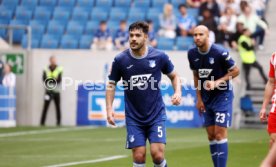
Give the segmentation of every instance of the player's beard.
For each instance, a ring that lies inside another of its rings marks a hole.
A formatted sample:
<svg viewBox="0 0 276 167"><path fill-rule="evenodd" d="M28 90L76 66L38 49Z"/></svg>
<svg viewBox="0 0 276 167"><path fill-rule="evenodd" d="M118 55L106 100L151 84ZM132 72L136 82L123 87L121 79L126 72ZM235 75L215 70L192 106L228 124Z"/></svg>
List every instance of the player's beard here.
<svg viewBox="0 0 276 167"><path fill-rule="evenodd" d="M131 44L130 47L134 52L138 52L145 44L144 42L138 43L136 41L136 45L138 46L134 47L131 47Z"/></svg>

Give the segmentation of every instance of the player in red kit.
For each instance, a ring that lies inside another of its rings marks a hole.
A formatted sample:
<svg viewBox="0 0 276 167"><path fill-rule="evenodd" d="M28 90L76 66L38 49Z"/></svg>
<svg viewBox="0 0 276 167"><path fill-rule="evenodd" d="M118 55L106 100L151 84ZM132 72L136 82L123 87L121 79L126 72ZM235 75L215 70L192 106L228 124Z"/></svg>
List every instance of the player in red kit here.
<svg viewBox="0 0 276 167"><path fill-rule="evenodd" d="M271 149L272 145L276 143L276 95L275 78L276 60L276 51L272 56L270 60L269 81L268 79L268 81L265 88L264 99L262 106L262 107L259 114L260 118L261 121L265 121L268 120L268 125L267 129L270 136L270 147ZM268 119L267 116L266 109L269 103L270 100L270 98L272 103ZM276 167L276 165L275 163L273 167Z"/></svg>

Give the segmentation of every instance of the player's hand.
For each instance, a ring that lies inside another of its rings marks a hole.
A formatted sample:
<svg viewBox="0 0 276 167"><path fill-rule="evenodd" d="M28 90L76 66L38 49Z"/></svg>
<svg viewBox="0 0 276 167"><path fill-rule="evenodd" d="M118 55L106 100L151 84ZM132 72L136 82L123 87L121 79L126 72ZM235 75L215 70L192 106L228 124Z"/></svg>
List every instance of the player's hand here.
<svg viewBox="0 0 276 167"><path fill-rule="evenodd" d="M262 122L267 121L266 109L261 109L259 113L259 117Z"/></svg>
<svg viewBox="0 0 276 167"><path fill-rule="evenodd" d="M174 95L173 95L171 100L173 105L179 105L181 102L181 96L182 98L181 93L174 93Z"/></svg>
<svg viewBox="0 0 276 167"><path fill-rule="evenodd" d="M115 121L115 114L114 110L107 110L107 120L110 125L116 126Z"/></svg>
<svg viewBox="0 0 276 167"><path fill-rule="evenodd" d="M214 90L216 88L217 84L215 81L206 81L205 88L207 91Z"/></svg>
<svg viewBox="0 0 276 167"><path fill-rule="evenodd" d="M204 104L202 100L198 100L196 104L196 108L198 109L200 115L201 115L205 112L205 108Z"/></svg>

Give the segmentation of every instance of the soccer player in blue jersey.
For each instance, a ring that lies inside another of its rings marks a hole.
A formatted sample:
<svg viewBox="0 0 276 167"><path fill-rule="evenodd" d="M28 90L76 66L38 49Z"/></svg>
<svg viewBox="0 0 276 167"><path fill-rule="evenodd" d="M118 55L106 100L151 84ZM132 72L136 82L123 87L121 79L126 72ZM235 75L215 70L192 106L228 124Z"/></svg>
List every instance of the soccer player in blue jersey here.
<svg viewBox="0 0 276 167"><path fill-rule="evenodd" d="M231 83L228 81L239 75L239 70L235 63L229 54L229 52L223 48L215 44L211 44L209 41L209 31L207 27L200 25L194 29L193 35L196 46L188 51L188 59L190 64L190 68L193 70L194 84L197 89L197 102L196 106L201 114L203 114L204 120L204 125L206 128L210 145L210 149L214 167L226 167L227 164L228 152L227 127L231 125L233 93Z"/></svg>
<svg viewBox="0 0 276 167"><path fill-rule="evenodd" d="M147 46L148 34L149 25L144 22L135 22L129 26L129 39L130 49L128 49L116 56L113 62L106 93L106 99L107 119L110 125L115 125L114 116L114 111L112 107L112 103L114 99L115 89L116 83L122 78L124 87L125 99L126 131L127 130L126 148L132 149L133 163L133 167L145 167L146 155L146 141L149 140L150 144L150 151L152 158L155 167L168 167L164 155L166 140L166 130L165 123L166 117L165 106L163 102L159 86L161 79L161 73L166 74L170 79L174 89L174 93L172 97L172 104L179 105L181 100L181 88L180 79L174 70L174 67L168 56L163 52Z"/></svg>

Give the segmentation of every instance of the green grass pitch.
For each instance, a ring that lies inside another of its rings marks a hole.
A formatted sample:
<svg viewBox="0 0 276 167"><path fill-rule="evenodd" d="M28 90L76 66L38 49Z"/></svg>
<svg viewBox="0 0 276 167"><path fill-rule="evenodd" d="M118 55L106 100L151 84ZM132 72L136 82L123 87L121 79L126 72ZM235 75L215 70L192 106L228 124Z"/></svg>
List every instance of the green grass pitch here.
<svg viewBox="0 0 276 167"><path fill-rule="evenodd" d="M14 128L0 129L0 167L35 167L48 166L73 162L88 161L119 155L125 155L125 158L102 162L73 165L75 167L132 167L131 151L124 149L125 141L125 128L119 128L114 129L110 128L97 128L93 129L89 128L25 128ZM212 167L207 138L204 129L168 129L167 132L166 158L170 167ZM228 167L258 167L268 150L268 136L265 130L229 130L229 156ZM147 167L153 166L149 152L147 152ZM7 136L7 134L15 134L15 136ZM32 132L26 135L25 132ZM21 135L19 132L23 132Z"/></svg>

